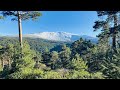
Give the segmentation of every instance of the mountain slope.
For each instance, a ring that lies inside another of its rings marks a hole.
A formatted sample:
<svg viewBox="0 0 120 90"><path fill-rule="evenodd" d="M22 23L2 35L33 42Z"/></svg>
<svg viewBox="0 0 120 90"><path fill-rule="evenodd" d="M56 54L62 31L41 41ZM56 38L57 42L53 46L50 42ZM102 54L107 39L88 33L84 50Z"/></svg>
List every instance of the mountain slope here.
<svg viewBox="0 0 120 90"><path fill-rule="evenodd" d="M84 39L93 41L97 41L97 38L91 37L92 36L82 35L81 36L79 35L65 32L41 32L41 33L27 34L22 36L25 37L38 38L47 39L48 40L59 41L72 42L78 40L82 37Z"/></svg>

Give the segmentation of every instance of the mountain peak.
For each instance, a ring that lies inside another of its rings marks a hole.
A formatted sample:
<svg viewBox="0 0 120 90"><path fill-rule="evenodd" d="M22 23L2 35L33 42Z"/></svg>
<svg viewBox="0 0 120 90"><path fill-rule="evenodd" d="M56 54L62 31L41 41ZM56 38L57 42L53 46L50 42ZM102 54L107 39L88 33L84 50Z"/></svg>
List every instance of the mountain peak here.
<svg viewBox="0 0 120 90"><path fill-rule="evenodd" d="M81 35L81 36L77 34L70 33L66 32L38 32L40 33L28 34L24 35L24 37L38 38L47 39L47 40L60 41L74 41L80 39L81 37L87 39L92 38L94 38L86 35Z"/></svg>

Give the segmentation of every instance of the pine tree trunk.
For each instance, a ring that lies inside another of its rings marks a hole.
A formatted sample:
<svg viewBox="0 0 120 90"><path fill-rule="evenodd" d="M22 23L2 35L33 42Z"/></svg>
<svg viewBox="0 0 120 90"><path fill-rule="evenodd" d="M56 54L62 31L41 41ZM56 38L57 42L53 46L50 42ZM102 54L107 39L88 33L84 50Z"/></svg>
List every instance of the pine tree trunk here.
<svg viewBox="0 0 120 90"><path fill-rule="evenodd" d="M11 61L12 60L8 59L8 65L10 69L11 67Z"/></svg>
<svg viewBox="0 0 120 90"><path fill-rule="evenodd" d="M18 17L18 22L19 34L19 40L21 48L22 48L23 44L22 46L22 27L21 20L20 13L21 12L17 11Z"/></svg>
<svg viewBox="0 0 120 90"><path fill-rule="evenodd" d="M116 49L116 35L113 35L113 48Z"/></svg>
<svg viewBox="0 0 120 90"><path fill-rule="evenodd" d="M4 60L0 59L0 63L3 69L3 61Z"/></svg>
<svg viewBox="0 0 120 90"><path fill-rule="evenodd" d="M116 44L117 40L116 42L117 37L116 39L117 32L117 28L116 30L117 24L117 15L114 15L114 26L115 30L114 28L113 39L113 50L114 48L116 51L117 46Z"/></svg>
<svg viewBox="0 0 120 90"><path fill-rule="evenodd" d="M2 68L4 68L4 62L2 58Z"/></svg>

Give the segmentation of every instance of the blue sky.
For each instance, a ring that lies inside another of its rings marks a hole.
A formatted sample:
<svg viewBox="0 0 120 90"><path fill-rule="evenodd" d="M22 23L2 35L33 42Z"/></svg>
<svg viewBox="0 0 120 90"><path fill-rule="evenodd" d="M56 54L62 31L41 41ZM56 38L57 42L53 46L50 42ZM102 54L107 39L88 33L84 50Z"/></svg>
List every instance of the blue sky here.
<svg viewBox="0 0 120 90"><path fill-rule="evenodd" d="M46 32L46 31L51 32L64 31L62 32L76 33L74 34L85 35L94 36L94 37L100 32L93 32L93 28L92 28L94 24L94 22L98 19L97 14L95 11L41 11L43 15L36 21L23 21L22 24L23 30L23 34L37 33L42 32ZM18 25L17 21L12 21L11 22L10 17L4 20L0 20L0 35L5 35L18 34Z"/></svg>

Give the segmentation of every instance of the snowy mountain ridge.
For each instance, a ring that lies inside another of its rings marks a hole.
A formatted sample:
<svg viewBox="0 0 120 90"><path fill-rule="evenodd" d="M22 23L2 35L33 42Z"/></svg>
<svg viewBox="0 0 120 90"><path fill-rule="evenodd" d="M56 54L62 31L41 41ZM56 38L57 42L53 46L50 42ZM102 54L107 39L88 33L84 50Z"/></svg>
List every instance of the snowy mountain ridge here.
<svg viewBox="0 0 120 90"><path fill-rule="evenodd" d="M81 35L75 34L64 32L40 32L40 33L26 34L22 36L25 37L29 37L34 38L38 38L50 40L59 41L72 41L79 40L82 36L83 39L92 40L96 39L97 38L85 35Z"/></svg>

